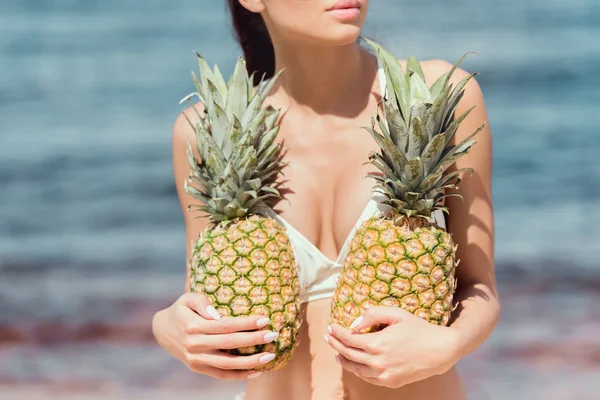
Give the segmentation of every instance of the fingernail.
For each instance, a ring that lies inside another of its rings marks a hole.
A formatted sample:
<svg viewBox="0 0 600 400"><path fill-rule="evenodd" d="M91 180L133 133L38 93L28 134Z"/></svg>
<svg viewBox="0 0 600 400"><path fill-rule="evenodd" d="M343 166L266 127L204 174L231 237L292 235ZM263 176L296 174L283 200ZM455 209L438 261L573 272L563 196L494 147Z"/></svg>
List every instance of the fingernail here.
<svg viewBox="0 0 600 400"><path fill-rule="evenodd" d="M258 377L263 373L259 372L255 372L257 373L253 373L249 375L248 375L247 379L253 379Z"/></svg>
<svg viewBox="0 0 600 400"><path fill-rule="evenodd" d="M268 318L262 318L258 320L257 320L256 324L258 328L264 327L270 323L270 319Z"/></svg>
<svg viewBox="0 0 600 400"><path fill-rule="evenodd" d="M333 333L332 329L330 325L328 325L328 330L330 334L334 334Z"/></svg>
<svg viewBox="0 0 600 400"><path fill-rule="evenodd" d="M329 344L329 340L327 335L324 335L324 339L327 344Z"/></svg>
<svg viewBox="0 0 600 400"><path fill-rule="evenodd" d="M260 364L264 364L269 362L273 360L276 357L275 354L269 353L271 354L268 354L261 356L259 360Z"/></svg>
<svg viewBox="0 0 600 400"><path fill-rule="evenodd" d="M355 319L353 323L350 325L350 329L353 329L357 327L361 324L363 320L363 316L359 316L359 317Z"/></svg>
<svg viewBox="0 0 600 400"><path fill-rule="evenodd" d="M279 337L279 333L277 332L268 332L264 337L264 341L267 342L271 342L278 338Z"/></svg>
<svg viewBox="0 0 600 400"><path fill-rule="evenodd" d="M222 318L221 317L217 310L212 306L207 306L205 310L214 320L218 320Z"/></svg>
<svg viewBox="0 0 600 400"><path fill-rule="evenodd" d="M341 356L337 355L334 357L337 364L338 363L340 366L341 364L341 362L340 357Z"/></svg>

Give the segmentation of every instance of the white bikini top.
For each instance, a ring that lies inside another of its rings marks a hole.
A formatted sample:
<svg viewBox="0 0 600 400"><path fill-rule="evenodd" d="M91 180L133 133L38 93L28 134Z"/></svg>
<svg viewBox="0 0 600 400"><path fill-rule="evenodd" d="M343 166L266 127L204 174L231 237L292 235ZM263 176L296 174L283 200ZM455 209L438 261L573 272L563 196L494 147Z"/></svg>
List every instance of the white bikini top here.
<svg viewBox="0 0 600 400"><path fill-rule="evenodd" d="M385 198L382 194L374 192L356 223L346 239L336 260L332 260L326 256L311 242L282 217L270 208L266 208L263 212L280 223L286 230L292 246L298 270L300 286L300 298L303 303L333 296L337 283L337 278L342 268L342 264L348 252L348 247L356 231L364 221L380 213L388 214L391 209L380 202ZM438 224L441 228L446 229L444 215L439 209L432 214L432 221ZM378 73L382 95L386 91L386 82L384 72L380 66Z"/></svg>

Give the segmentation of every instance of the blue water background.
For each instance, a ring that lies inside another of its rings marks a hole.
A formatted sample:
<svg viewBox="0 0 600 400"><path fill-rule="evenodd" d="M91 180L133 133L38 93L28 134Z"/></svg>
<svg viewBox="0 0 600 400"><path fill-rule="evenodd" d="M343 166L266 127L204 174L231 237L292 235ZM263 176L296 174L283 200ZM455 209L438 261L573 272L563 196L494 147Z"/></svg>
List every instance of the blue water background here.
<svg viewBox="0 0 600 400"><path fill-rule="evenodd" d="M196 68L194 49L229 73L239 52L233 40L222 0L143 1L3 0L0 4L0 304L0 324L22 326L40 321L75 324L94 322L147 324L152 311L174 299L184 286L184 231L172 179L170 142L172 125L181 109L178 100L193 89L189 71ZM497 265L505 312L501 324L481 355L465 362L471 392L481 399L536 398L542 394L537 384L559 374L579 388L584 399L593 382L584 372L542 360L554 366L541 372L517 357L499 355L545 341L550 345L563 339L599 345L591 332L600 327L598 311L590 305L600 286L600 166L596 158L600 149L600 4L597 0L546 1L488 0L424 1L373 0L365 33L391 47L399 57L440 58L453 62L467 50L480 53L465 60L464 69L481 72L478 78L484 93L494 139L494 198L496 215ZM39 350L37 361L26 361L28 344L6 352L8 363L0 363L0 379L61 381L71 376L119 382L123 387L148 385L131 354L170 366L148 372L154 382L167 369L195 381L150 345L132 345L108 350L88 345L86 352ZM86 363L89 373L74 370L69 356ZM96 353L108 360L90 366L84 360ZM548 390L560 393L558 382Z"/></svg>

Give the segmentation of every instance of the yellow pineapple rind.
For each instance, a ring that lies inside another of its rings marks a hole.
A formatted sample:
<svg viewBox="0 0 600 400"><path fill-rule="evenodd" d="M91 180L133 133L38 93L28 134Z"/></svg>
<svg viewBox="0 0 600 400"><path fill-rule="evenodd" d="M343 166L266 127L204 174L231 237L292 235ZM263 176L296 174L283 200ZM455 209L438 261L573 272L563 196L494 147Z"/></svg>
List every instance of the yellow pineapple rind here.
<svg viewBox="0 0 600 400"><path fill-rule="evenodd" d="M454 244L450 234L436 226L422 221L400 220L388 219L381 216L375 216L362 223L350 243L349 252L345 259L331 306L331 322L347 327L371 305L400 307L431 323L448 326L453 305L453 297L456 286L454 277L456 265Z"/></svg>
<svg viewBox="0 0 600 400"><path fill-rule="evenodd" d="M292 247L284 228L274 220L256 215L251 217L208 228L200 235L193 248L190 263L190 291L207 295L222 317L253 315L260 315L270 318L271 324L261 329L270 329L279 333L279 338L272 343L225 351L231 354L240 355L248 355L272 351L276 356L274 360L254 369L260 371L279 369L286 365L291 358L298 343L298 335L301 322L298 275Z"/></svg>

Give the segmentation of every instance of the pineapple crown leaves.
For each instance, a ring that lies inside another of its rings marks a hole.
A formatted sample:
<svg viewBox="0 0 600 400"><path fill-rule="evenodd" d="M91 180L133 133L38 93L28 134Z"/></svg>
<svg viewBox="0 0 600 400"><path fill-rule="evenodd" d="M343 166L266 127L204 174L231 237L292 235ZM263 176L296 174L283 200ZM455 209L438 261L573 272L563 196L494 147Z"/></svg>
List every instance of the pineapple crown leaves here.
<svg viewBox="0 0 600 400"><path fill-rule="evenodd" d="M279 111L269 106L263 107L264 100L273 87L281 71L262 87L262 79L258 90L254 91L254 74L248 75L244 59L239 58L230 78L226 83L217 65L212 70L205 60L198 54L200 77L193 71L192 76L197 91L185 97L181 102L189 102L196 115L195 123L183 112L185 117L195 133L195 144L200 160L195 157L192 145L188 143L187 157L191 170L185 185L185 191L203 204L187 207L203 211L213 222L225 222L254 213L269 198L281 198L278 180L284 165L280 156L281 144L275 141L279 128L277 124ZM206 111L201 115L191 101L196 96Z"/></svg>
<svg viewBox="0 0 600 400"><path fill-rule="evenodd" d="M449 211L441 203L445 197L461 195L454 193L447 193L445 189L457 189L461 181L460 174L473 169L465 168L450 173L446 171L476 143L475 135L484 128L484 124L457 145L449 144L461 124L474 107L455 118L456 109L464 94L465 86L477 73L470 74L455 85L450 82L452 76L467 54L462 56L452 69L438 78L429 88L426 83L424 73L418 60L412 56L408 59L405 72L392 53L371 40L365 39L380 61L385 74L386 86L383 102L383 112L379 112L368 130L380 147L380 152L371 152L369 162L382 172L368 174L376 180L375 190L385 195L385 203L402 215L429 218L435 210Z"/></svg>

